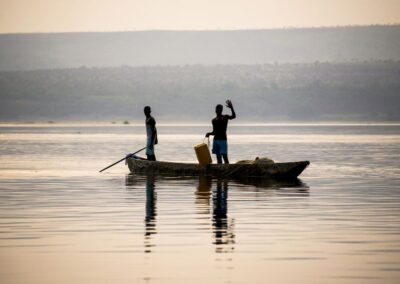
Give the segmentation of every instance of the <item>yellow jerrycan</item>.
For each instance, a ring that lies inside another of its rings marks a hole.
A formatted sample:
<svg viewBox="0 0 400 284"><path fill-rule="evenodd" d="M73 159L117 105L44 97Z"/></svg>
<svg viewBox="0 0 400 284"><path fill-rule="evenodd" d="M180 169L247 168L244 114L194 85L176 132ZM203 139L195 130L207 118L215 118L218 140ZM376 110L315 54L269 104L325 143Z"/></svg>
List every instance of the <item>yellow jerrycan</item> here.
<svg viewBox="0 0 400 284"><path fill-rule="evenodd" d="M212 163L212 159L210 154L209 147L208 148L209 142L209 138L208 141L208 145L203 141L203 143L194 146L194 151L195 150L198 161L200 165L205 166Z"/></svg>

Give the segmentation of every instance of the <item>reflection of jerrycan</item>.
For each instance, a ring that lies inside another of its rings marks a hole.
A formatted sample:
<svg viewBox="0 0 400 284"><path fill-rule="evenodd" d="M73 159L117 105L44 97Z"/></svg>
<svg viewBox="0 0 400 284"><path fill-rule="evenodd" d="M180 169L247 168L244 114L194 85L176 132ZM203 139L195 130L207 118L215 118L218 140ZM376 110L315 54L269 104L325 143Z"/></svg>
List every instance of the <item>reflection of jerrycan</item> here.
<svg viewBox="0 0 400 284"><path fill-rule="evenodd" d="M203 141L203 143L199 144L194 147L196 154L198 160L200 165L205 166L212 163L212 159L210 153L208 145ZM209 141L208 139L208 143L209 145Z"/></svg>

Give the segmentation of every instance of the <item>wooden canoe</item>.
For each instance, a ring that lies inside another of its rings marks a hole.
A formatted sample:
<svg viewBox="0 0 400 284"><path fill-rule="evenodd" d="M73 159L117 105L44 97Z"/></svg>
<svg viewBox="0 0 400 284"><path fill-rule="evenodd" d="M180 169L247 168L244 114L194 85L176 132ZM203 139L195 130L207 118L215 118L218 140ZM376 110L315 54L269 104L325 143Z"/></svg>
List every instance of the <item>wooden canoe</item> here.
<svg viewBox="0 0 400 284"><path fill-rule="evenodd" d="M294 179L298 177L310 163L309 161L305 161L281 163L257 164L258 163L238 164L212 164L205 166L193 163L182 163L170 162L150 161L132 158L127 158L127 163L131 173L146 174L150 174L178 176L198 176L202 175L216 177L244 178L253 177L272 179Z"/></svg>

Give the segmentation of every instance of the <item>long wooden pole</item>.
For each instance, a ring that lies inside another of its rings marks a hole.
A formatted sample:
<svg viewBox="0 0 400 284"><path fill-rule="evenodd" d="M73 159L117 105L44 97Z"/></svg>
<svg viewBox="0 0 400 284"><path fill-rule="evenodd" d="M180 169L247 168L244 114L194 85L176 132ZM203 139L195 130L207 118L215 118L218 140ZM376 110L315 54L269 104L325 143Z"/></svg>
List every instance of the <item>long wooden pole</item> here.
<svg viewBox="0 0 400 284"><path fill-rule="evenodd" d="M117 164L131 156L136 154L142 151L148 147L145 147L133 153L128 155L120 160L114 163L99 171L100 172L102 172L107 169Z"/></svg>

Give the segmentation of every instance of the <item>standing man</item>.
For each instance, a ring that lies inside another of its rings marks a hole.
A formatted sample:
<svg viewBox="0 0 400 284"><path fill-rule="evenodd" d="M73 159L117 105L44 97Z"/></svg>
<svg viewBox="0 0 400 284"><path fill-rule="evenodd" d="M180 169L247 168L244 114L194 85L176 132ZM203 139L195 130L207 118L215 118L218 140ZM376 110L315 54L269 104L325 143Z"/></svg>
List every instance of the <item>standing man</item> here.
<svg viewBox="0 0 400 284"><path fill-rule="evenodd" d="M156 123L155 119L149 114L151 114L151 110L150 106L146 106L144 109L144 113L146 117L145 121L147 138L146 150L147 160L152 161L156 161L156 159L154 149L154 145L158 143L156 126L155 128Z"/></svg>
<svg viewBox="0 0 400 284"><path fill-rule="evenodd" d="M226 132L227 130L228 120L235 119L236 115L231 100L226 100L226 106L231 109L231 115L222 115L223 107L220 103L217 105L215 111L217 116L212 120L213 130L212 132L206 133L206 137L209 137L210 135L214 135L212 153L216 155L218 164L222 164L222 156L225 164L229 164L228 155L228 151L227 136Z"/></svg>

